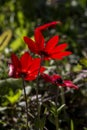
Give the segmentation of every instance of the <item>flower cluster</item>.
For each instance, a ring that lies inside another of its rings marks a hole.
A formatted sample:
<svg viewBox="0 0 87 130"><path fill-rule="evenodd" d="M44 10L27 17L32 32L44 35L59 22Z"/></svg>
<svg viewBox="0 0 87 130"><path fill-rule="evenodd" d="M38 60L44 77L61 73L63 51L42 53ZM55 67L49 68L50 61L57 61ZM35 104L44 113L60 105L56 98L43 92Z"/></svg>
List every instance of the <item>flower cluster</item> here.
<svg viewBox="0 0 87 130"><path fill-rule="evenodd" d="M34 32L34 41L25 35L24 38L23 37L25 43L27 44L30 51L40 56L40 58L32 58L30 54L27 52L26 52L22 55L20 59L14 54L11 55L11 63L9 63L9 76L13 77L14 78L24 78L24 80L34 80L38 76L38 72L41 73L42 77L47 81L58 86L64 86L77 89L78 87L71 82L72 81L66 80L64 80L60 77L62 76L57 75L53 74L55 75L50 76L42 72L46 69L41 65L41 60L43 56L43 60L48 60L52 59L56 60L62 60L65 56L69 56L71 53L71 52L66 50L66 49L68 46L68 44L67 43L63 43L58 45L60 39L58 35L54 36L51 38L46 42L44 37L42 33L42 31L43 31L49 27L54 27L58 24L60 24L62 23L58 21L54 21L43 25L36 28Z"/></svg>

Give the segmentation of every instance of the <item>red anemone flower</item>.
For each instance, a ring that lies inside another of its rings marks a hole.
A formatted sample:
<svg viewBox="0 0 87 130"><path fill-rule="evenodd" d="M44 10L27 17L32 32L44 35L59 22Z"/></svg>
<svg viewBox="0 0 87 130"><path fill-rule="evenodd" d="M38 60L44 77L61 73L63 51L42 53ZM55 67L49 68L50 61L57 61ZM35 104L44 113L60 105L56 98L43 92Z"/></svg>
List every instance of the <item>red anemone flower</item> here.
<svg viewBox="0 0 87 130"><path fill-rule="evenodd" d="M51 59L49 58L56 59L61 59L66 56L70 55L72 53L69 51L65 51L65 49L66 49L68 45L67 43L62 43L64 44L57 45L59 41L59 36L57 36L57 35L53 37L46 43L45 42L44 38L41 32L40 31L47 28L47 27L52 26L57 24L57 22L52 23L52 22L48 24L46 24L35 29L34 35L35 41L34 41L28 37L25 36L24 39L25 42L28 46L31 52L38 54L41 56L44 56L45 59Z"/></svg>
<svg viewBox="0 0 87 130"><path fill-rule="evenodd" d="M37 76L40 65L40 58L35 58L35 59L31 57L29 53L27 52L25 52L21 57L19 60L18 57L14 54L11 55L11 59L12 63L9 63L9 74L7 74L11 77L16 78L24 78L24 80L34 80ZM40 70L40 72L43 72L45 69L43 66Z"/></svg>
<svg viewBox="0 0 87 130"><path fill-rule="evenodd" d="M51 76L50 76L47 74L42 74L42 76L45 80L45 81L49 82L58 86L68 87L71 88L77 89L79 88L75 85L69 80L63 80L61 76L56 74L55 74Z"/></svg>

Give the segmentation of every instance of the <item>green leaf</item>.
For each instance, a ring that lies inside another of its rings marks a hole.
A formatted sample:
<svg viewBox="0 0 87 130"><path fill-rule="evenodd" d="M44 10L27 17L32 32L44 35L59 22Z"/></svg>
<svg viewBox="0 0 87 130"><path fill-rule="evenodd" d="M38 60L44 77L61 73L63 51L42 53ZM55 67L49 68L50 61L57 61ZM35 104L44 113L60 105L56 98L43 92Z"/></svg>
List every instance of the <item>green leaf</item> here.
<svg viewBox="0 0 87 130"><path fill-rule="evenodd" d="M10 47L11 47L13 51L17 51L20 47L24 47L25 45L23 42L23 36L26 36L27 34L27 30L21 27L19 29L18 27L15 31L16 35L17 35L17 39L15 39L12 43L11 41Z"/></svg>
<svg viewBox="0 0 87 130"><path fill-rule="evenodd" d="M10 104L14 104L18 101L19 97L20 99L21 93L23 91L19 90L15 93L12 91L12 88L9 92L9 95L4 96L8 99L8 100Z"/></svg>
<svg viewBox="0 0 87 130"><path fill-rule="evenodd" d="M22 83L21 79L17 79L10 78L6 79L0 80L0 95L4 95L8 93L10 88L12 88L14 91L18 89L22 89Z"/></svg>
<svg viewBox="0 0 87 130"><path fill-rule="evenodd" d="M87 58L84 58L80 60L81 65L84 65L82 66L87 67Z"/></svg>
<svg viewBox="0 0 87 130"><path fill-rule="evenodd" d="M57 110L57 113L60 113L61 111L65 106L65 104L61 105Z"/></svg>
<svg viewBox="0 0 87 130"><path fill-rule="evenodd" d="M71 129L72 130L74 130L74 124L72 119L71 121L71 125L70 123Z"/></svg>
<svg viewBox="0 0 87 130"><path fill-rule="evenodd" d="M57 110L55 102L51 101L50 100L51 108L50 106L50 111L53 116L57 115Z"/></svg>
<svg viewBox="0 0 87 130"><path fill-rule="evenodd" d="M37 119L35 121L35 128L42 130L44 129L46 118L44 117L42 118L39 119L41 120Z"/></svg>
<svg viewBox="0 0 87 130"><path fill-rule="evenodd" d="M72 68L73 72L78 72L82 70L82 66L79 64L78 64Z"/></svg>
<svg viewBox="0 0 87 130"><path fill-rule="evenodd" d="M14 95L14 93L15 93L19 90L21 89L22 91L22 83L20 79L16 79L10 78L8 79L0 80L0 100L1 106L6 106L10 103L9 102L6 97L6 95Z"/></svg>
<svg viewBox="0 0 87 130"><path fill-rule="evenodd" d="M17 14L20 25L23 25L25 21L24 22L24 17L23 12L19 11L18 10Z"/></svg>
<svg viewBox="0 0 87 130"><path fill-rule="evenodd" d="M21 39L19 38L15 39L11 44L10 47L11 47L13 51L17 51L23 44Z"/></svg>
<svg viewBox="0 0 87 130"><path fill-rule="evenodd" d="M5 31L0 35L0 52L3 51L8 44L11 39L12 35L12 31L10 29Z"/></svg>

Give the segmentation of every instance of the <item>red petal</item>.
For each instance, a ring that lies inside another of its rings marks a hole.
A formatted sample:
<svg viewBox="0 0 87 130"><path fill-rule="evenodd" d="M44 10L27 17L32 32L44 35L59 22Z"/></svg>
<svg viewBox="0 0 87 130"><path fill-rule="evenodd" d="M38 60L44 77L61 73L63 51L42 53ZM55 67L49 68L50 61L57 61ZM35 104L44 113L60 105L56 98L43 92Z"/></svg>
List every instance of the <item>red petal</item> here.
<svg viewBox="0 0 87 130"><path fill-rule="evenodd" d="M46 45L45 50L49 52L54 49L57 44L59 41L59 37L57 36L55 36L51 38Z"/></svg>
<svg viewBox="0 0 87 130"><path fill-rule="evenodd" d="M20 60L22 68L22 71L28 71L28 69L32 62L32 58L28 52L26 52L21 56Z"/></svg>
<svg viewBox="0 0 87 130"><path fill-rule="evenodd" d="M44 78L45 81L53 83L52 82L52 77L47 74L44 73L40 75Z"/></svg>
<svg viewBox="0 0 87 130"><path fill-rule="evenodd" d="M12 77L17 78L19 78L19 74L21 70L21 64L18 58L15 54L12 54L11 57L13 68L12 73Z"/></svg>
<svg viewBox="0 0 87 130"><path fill-rule="evenodd" d="M58 53L65 50L67 48L68 44L66 43L62 43L64 44L61 44L55 47L55 49L51 52L54 53Z"/></svg>
<svg viewBox="0 0 87 130"><path fill-rule="evenodd" d="M39 70L40 67L40 72L41 74L45 69L45 67L41 66L41 69L40 66L40 60L42 59L39 58L37 58L33 60L32 63L31 67L30 68L30 73L32 73L33 74L36 70L37 74Z"/></svg>
<svg viewBox="0 0 87 130"><path fill-rule="evenodd" d="M35 39L38 49L39 50L43 50L44 46L44 38L40 31L35 31Z"/></svg>
<svg viewBox="0 0 87 130"><path fill-rule="evenodd" d="M33 53L37 53L38 51L38 49L34 41L29 38L25 36L24 39L25 43L27 44L29 48Z"/></svg>
<svg viewBox="0 0 87 130"><path fill-rule="evenodd" d="M32 63L29 69L28 70L28 71L30 74L34 74L35 72L38 73L40 65L40 58L35 58L37 59L33 59L32 62Z"/></svg>
<svg viewBox="0 0 87 130"><path fill-rule="evenodd" d="M24 79L27 81L31 81L37 78L36 77L35 75L31 76L29 75Z"/></svg>
<svg viewBox="0 0 87 130"><path fill-rule="evenodd" d="M36 79L36 78L38 75L38 70L40 69L37 68L31 71L29 71L31 72L27 75L26 80L32 80ZM42 72L46 69L43 67L41 67L41 71L39 72Z"/></svg>
<svg viewBox="0 0 87 130"><path fill-rule="evenodd" d="M38 58L36 58L32 60L32 65L30 69L32 71L36 70L35 69L40 67L40 60L42 59Z"/></svg>
<svg viewBox="0 0 87 130"><path fill-rule="evenodd" d="M46 70L46 68L42 66L40 70L40 74L41 73Z"/></svg>
<svg viewBox="0 0 87 130"><path fill-rule="evenodd" d="M30 69L30 74L34 75L37 74L38 74L39 68L39 66L35 66L37 67L33 69L31 71ZM41 73L46 69L43 67L41 67L40 72Z"/></svg>
<svg viewBox="0 0 87 130"><path fill-rule="evenodd" d="M37 69L34 71L30 72L29 76L32 77L37 77L38 71L38 69Z"/></svg>
<svg viewBox="0 0 87 130"><path fill-rule="evenodd" d="M56 79L61 79L59 78L63 79L62 78L60 75L56 74L55 74L51 76L54 82Z"/></svg>
<svg viewBox="0 0 87 130"><path fill-rule="evenodd" d="M63 59L63 57L67 56L73 53L69 51L64 51L66 52L62 52L57 54L58 53L51 54L51 56L50 57L54 59L59 59L59 60Z"/></svg>
<svg viewBox="0 0 87 130"><path fill-rule="evenodd" d="M72 83L72 82L68 80L64 80L64 85L65 83L66 87L78 89L78 87Z"/></svg>
<svg viewBox="0 0 87 130"><path fill-rule="evenodd" d="M43 25L36 28L35 31L40 30L38 31L43 31L43 30L48 28L49 27L53 27L57 24L61 24L61 22L59 21L54 21Z"/></svg>
<svg viewBox="0 0 87 130"><path fill-rule="evenodd" d="M11 57L12 63L14 67L15 71L16 70L21 67L20 62L18 58L15 54L12 54Z"/></svg>

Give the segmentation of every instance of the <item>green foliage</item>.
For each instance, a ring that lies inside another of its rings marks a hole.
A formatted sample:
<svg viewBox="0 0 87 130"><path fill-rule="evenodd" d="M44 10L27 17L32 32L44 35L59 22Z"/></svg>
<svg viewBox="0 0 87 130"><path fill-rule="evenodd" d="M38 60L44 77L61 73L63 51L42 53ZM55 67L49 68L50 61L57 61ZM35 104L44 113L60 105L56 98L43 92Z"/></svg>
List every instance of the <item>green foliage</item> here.
<svg viewBox="0 0 87 130"><path fill-rule="evenodd" d="M11 47L13 51L17 51L18 49L22 47L22 48L25 47L25 43L24 45L22 37L27 35L27 30L22 27L15 29L15 33L17 36L17 37L12 43L11 41L10 47Z"/></svg>
<svg viewBox="0 0 87 130"><path fill-rule="evenodd" d="M61 110L65 107L65 104L61 105L57 110L58 114L62 111Z"/></svg>
<svg viewBox="0 0 87 130"><path fill-rule="evenodd" d="M21 90L18 90L15 94L10 88L8 95L7 95L4 97L8 100L8 104L9 103L12 105L16 103L20 97L21 95ZM6 104L7 104L7 103L6 102Z"/></svg>
<svg viewBox="0 0 87 130"><path fill-rule="evenodd" d="M10 29L5 31L1 34L0 39L0 51L1 53L8 44L12 36L12 31Z"/></svg>
<svg viewBox="0 0 87 130"><path fill-rule="evenodd" d="M77 65L73 67L73 72L78 72L82 70L82 66L78 64Z"/></svg>
<svg viewBox="0 0 87 130"><path fill-rule="evenodd" d="M58 109L57 107L55 103L56 102L51 102L51 106L50 111L54 117L59 115L59 114L61 111L65 106L65 104L61 105Z"/></svg>
<svg viewBox="0 0 87 130"><path fill-rule="evenodd" d="M40 130L44 130L45 123L46 119L45 117L41 118L38 120L37 118L35 121L35 127L36 129L40 128Z"/></svg>
<svg viewBox="0 0 87 130"><path fill-rule="evenodd" d="M79 72L83 69L86 69L87 67L87 58L83 58L79 60L79 64L75 65L72 69L73 72Z"/></svg>
<svg viewBox="0 0 87 130"><path fill-rule="evenodd" d="M21 81L22 80L9 79L5 79L7 80L0 80L0 102L2 106L7 106L9 103L12 104L16 103L21 95L22 86Z"/></svg>
<svg viewBox="0 0 87 130"><path fill-rule="evenodd" d="M84 66L83 67L87 68L87 58L82 58L84 59L80 59L80 64Z"/></svg>
<svg viewBox="0 0 87 130"><path fill-rule="evenodd" d="M85 0L79 0L79 4L84 8L85 8L87 3L86 4L87 1Z"/></svg>

